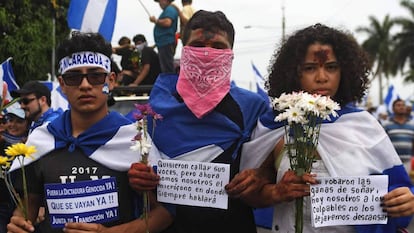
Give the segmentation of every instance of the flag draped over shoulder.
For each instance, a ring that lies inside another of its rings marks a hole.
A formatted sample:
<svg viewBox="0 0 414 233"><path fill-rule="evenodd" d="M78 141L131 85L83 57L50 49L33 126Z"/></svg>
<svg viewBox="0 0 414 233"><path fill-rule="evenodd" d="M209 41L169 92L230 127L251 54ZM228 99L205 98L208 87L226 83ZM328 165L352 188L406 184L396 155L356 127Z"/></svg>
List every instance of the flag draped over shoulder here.
<svg viewBox="0 0 414 233"><path fill-rule="evenodd" d="M19 89L19 85L16 83L15 78L11 64L11 60L12 58L11 57L9 58L1 64L0 69L0 81L3 81L7 83L8 91L7 96L6 98L10 100L11 99L10 93L11 91ZM3 85L0 85L0 93L3 93Z"/></svg>
<svg viewBox="0 0 414 233"><path fill-rule="evenodd" d="M66 148L71 152L77 148L83 151L83 153L91 159L111 169L118 171L127 171L131 164L139 160L139 152L128 149L131 145L131 141L137 134L136 126L130 121L117 112L111 112L102 119L80 134L76 138L72 136L72 131L70 110L68 110L53 121L40 126L33 131L27 141L26 145L36 147L36 152L32 155L34 159L26 159L23 163L25 166L37 160L46 155L53 150ZM15 160L10 168L10 172L21 167L21 164Z"/></svg>
<svg viewBox="0 0 414 233"><path fill-rule="evenodd" d="M117 7L117 0L71 0L68 12L67 21L68 19L68 25L71 29L75 29L84 32L99 32L107 41L111 41L114 29L116 17Z"/></svg>

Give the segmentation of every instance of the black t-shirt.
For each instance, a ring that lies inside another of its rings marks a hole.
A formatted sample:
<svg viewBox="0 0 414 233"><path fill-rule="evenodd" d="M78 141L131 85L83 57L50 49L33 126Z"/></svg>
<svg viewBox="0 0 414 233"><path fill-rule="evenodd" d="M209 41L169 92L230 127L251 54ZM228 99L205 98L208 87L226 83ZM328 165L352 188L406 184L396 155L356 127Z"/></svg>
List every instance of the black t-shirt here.
<svg viewBox="0 0 414 233"><path fill-rule="evenodd" d="M118 225L135 219L136 197L134 192L130 187L128 181L127 172L121 172L113 170L87 157L84 153L77 149L71 153L66 148L53 151L25 167L29 193L33 193L41 195L44 207L46 205L46 219L39 226L40 232L49 233L62 232L62 229L51 228L46 201L44 194L44 184L53 183L73 183L79 181L93 180L111 177L115 178L118 196L118 207L119 219L113 222L105 223L102 225L109 226Z"/></svg>
<svg viewBox="0 0 414 233"><path fill-rule="evenodd" d="M157 77L161 71L160 66L158 55L151 47L144 47L142 51L141 58L141 67L146 64L150 64L150 69L148 74L140 84L143 85L152 85L154 84Z"/></svg>
<svg viewBox="0 0 414 233"><path fill-rule="evenodd" d="M132 54L133 50L130 48L126 47L124 48L120 48L116 49L115 53L121 56L121 59L120 64L123 70L129 70L133 71L134 69L131 59Z"/></svg>
<svg viewBox="0 0 414 233"><path fill-rule="evenodd" d="M229 198L228 210L206 207L189 206L181 205L176 205L176 214L174 222L170 227L162 233L209 233L213 232L218 233L256 233L256 227L252 208L239 199L237 198ZM242 129L244 129L243 116L240 108L231 96L230 94L227 94L214 110L221 113L226 116L239 126ZM234 144L211 162L218 163L230 164L230 180L239 172L239 170L241 151L238 151L238 156L233 160L232 155L239 141L235 141ZM181 97L177 94L176 98L180 101L182 101Z"/></svg>

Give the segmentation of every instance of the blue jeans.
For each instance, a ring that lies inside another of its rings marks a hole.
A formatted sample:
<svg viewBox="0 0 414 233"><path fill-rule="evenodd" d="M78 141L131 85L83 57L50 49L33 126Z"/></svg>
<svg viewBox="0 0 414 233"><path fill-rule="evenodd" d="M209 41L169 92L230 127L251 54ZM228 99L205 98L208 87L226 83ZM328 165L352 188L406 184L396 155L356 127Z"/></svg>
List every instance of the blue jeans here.
<svg viewBox="0 0 414 233"><path fill-rule="evenodd" d="M158 47L158 53L161 71L163 73L175 73L174 64L175 44L173 43L160 47Z"/></svg>

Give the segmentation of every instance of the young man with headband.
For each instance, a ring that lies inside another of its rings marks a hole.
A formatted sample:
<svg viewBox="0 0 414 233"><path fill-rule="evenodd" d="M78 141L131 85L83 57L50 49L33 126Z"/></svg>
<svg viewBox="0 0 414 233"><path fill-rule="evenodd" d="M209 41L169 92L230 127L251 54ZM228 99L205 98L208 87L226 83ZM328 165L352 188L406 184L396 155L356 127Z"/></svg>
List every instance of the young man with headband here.
<svg viewBox="0 0 414 233"><path fill-rule="evenodd" d="M146 225L144 219L139 218L137 206L142 200L129 186L128 182L127 171L131 163L139 161L139 153L130 149L131 140L137 133L136 127L128 120L116 112L110 112L107 105L108 93L113 87L115 75L110 68L111 45L105 42L101 35L93 33L74 33L70 39L64 41L57 50L57 56L59 60L59 81L62 89L72 107L53 122L35 129L29 137L27 146L35 145L37 152L33 155L34 159L25 159L26 177L28 181L29 215L26 221L17 209L8 226L8 232L32 232L36 229L32 224L35 219L39 206L44 204L46 208L45 220L35 227L44 233L67 232L146 232ZM168 212L161 206L153 201L148 223L149 232L159 232L168 226L171 222L171 218ZM19 172L18 164L13 164L12 168Z"/></svg>

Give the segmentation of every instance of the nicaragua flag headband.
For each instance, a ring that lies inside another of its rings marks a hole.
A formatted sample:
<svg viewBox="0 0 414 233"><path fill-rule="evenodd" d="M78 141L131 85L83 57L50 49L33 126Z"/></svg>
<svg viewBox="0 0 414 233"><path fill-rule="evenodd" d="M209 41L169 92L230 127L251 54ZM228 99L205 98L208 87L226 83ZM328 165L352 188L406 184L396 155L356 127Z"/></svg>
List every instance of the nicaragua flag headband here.
<svg viewBox="0 0 414 233"><path fill-rule="evenodd" d="M100 67L106 70L108 73L111 72L111 60L105 55L101 53L96 52L92 52L84 51L82 52L74 53L70 56L65 57L60 60L59 64L59 68L58 73L63 74L68 70L74 68L82 67L87 66L95 66Z"/></svg>

